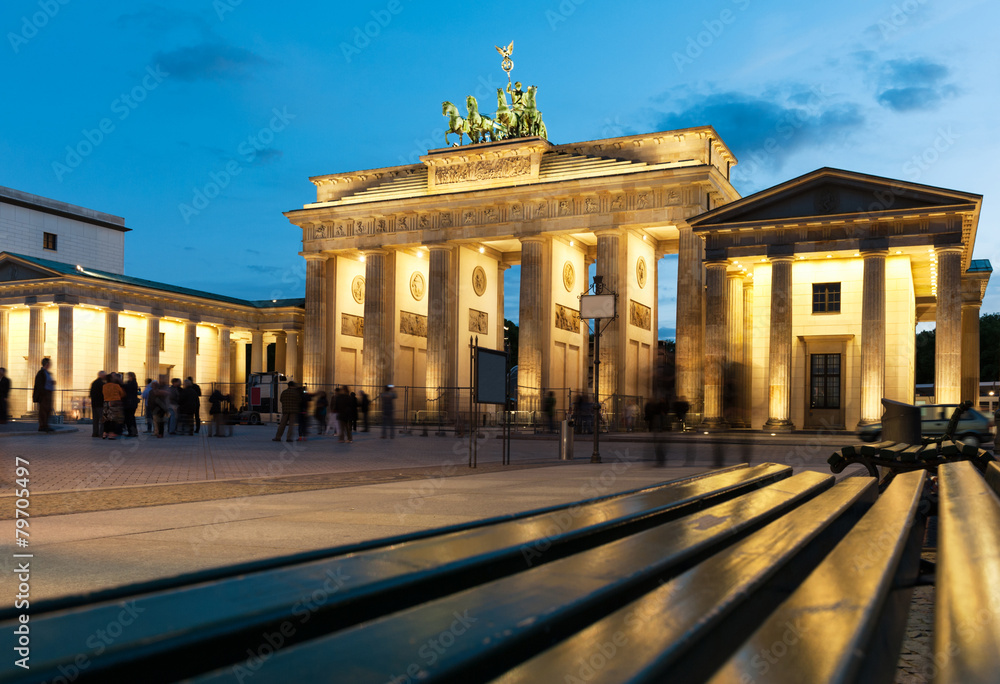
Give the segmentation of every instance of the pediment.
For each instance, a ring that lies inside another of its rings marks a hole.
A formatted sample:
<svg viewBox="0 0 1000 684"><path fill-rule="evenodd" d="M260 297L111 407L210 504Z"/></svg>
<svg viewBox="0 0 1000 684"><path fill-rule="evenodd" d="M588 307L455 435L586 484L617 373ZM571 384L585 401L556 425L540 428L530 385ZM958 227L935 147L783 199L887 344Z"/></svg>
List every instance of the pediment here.
<svg viewBox="0 0 1000 684"><path fill-rule="evenodd" d="M6 255L0 255L0 282L31 280L56 277L60 275L59 272L12 258Z"/></svg>
<svg viewBox="0 0 1000 684"><path fill-rule="evenodd" d="M889 212L925 211L945 207L967 206L981 202L981 197L977 195L832 169L822 169L703 214L690 221L695 230L706 230L726 224L779 222L795 219L817 219L843 215L872 214Z"/></svg>

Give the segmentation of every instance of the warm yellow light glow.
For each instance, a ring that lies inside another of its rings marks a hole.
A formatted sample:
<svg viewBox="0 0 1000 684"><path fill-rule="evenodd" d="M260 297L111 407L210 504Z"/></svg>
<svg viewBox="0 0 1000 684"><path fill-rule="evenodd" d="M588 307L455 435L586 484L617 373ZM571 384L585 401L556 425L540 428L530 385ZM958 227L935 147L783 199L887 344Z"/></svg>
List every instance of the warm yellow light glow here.
<svg viewBox="0 0 1000 684"><path fill-rule="evenodd" d="M896 250L895 254L901 254L901 251L900 250Z"/></svg>
<svg viewBox="0 0 1000 684"><path fill-rule="evenodd" d="M359 258L359 260L361 263L365 263L365 259L366 259L365 255L362 254Z"/></svg>
<svg viewBox="0 0 1000 684"><path fill-rule="evenodd" d="M828 254L827 257L828 258L832 258L832 254Z"/></svg>
<svg viewBox="0 0 1000 684"><path fill-rule="evenodd" d="M571 247L573 247L575 243L574 242L573 240L570 240L569 245Z"/></svg>
<svg viewBox="0 0 1000 684"><path fill-rule="evenodd" d="M856 253L855 252L854 257L860 257L860 253Z"/></svg>
<svg viewBox="0 0 1000 684"><path fill-rule="evenodd" d="M647 240L647 236L644 234L642 237L644 242L645 241Z"/></svg>
<svg viewBox="0 0 1000 684"><path fill-rule="evenodd" d="M799 256L799 260L803 260L806 258L803 256Z"/></svg>
<svg viewBox="0 0 1000 684"><path fill-rule="evenodd" d="M480 247L479 249L479 253L482 254L486 253L485 252L485 247Z"/></svg>

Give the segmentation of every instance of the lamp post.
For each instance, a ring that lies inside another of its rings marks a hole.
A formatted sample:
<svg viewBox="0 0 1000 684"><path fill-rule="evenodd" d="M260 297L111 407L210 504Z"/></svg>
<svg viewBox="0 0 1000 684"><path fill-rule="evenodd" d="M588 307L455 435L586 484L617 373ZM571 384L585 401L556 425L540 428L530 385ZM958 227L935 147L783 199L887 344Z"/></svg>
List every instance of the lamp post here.
<svg viewBox="0 0 1000 684"><path fill-rule="evenodd" d="M580 314L582 319L595 319L594 333L595 337L594 358L594 445L590 463L601 463L599 448L600 420L600 401L599 397L600 379L600 340L602 331L601 324L602 319L608 319L607 326L617 318L616 306L617 293L611 291L603 284L603 276L596 274L591 290L594 294L585 294L580 296Z"/></svg>

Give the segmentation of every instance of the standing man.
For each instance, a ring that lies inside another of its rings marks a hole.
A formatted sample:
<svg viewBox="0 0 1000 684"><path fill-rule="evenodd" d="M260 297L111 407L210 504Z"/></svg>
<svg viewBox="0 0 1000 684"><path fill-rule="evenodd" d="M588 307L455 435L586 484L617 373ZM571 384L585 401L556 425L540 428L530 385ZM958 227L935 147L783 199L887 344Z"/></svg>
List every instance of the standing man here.
<svg viewBox="0 0 1000 684"><path fill-rule="evenodd" d="M548 425L548 429L550 433L555 433L555 419L556 399L553 391L549 391L543 401L543 412L546 417Z"/></svg>
<svg viewBox="0 0 1000 684"><path fill-rule="evenodd" d="M191 385L198 400L197 406L195 408L193 420L194 424L194 432L195 434L199 433L201 421L200 420L200 405L202 393L199 386L194 382L192 377L188 376L187 380Z"/></svg>
<svg viewBox="0 0 1000 684"><path fill-rule="evenodd" d="M286 442L293 442L292 433L300 410L302 395L295 382L290 380L286 388L279 397L281 406L281 417L276 434L272 441L280 441L286 426L288 427Z"/></svg>
<svg viewBox="0 0 1000 684"><path fill-rule="evenodd" d="M38 404L38 431L45 432L55 431L48 424L52 409L53 394L55 386L55 381L50 371L51 361L49 357L44 357L41 363L41 367L35 377L32 396L33 402Z"/></svg>
<svg viewBox="0 0 1000 684"><path fill-rule="evenodd" d="M8 420L8 399L11 386L11 380L7 377L5 368L0 367L0 424L5 424Z"/></svg>
<svg viewBox="0 0 1000 684"><path fill-rule="evenodd" d="M367 433L369 430L368 414L370 406L370 398L364 390L360 390L360 397L359 406L363 419L363 429L362 431Z"/></svg>
<svg viewBox="0 0 1000 684"><path fill-rule="evenodd" d="M385 439L388 431L389 439L394 439L395 434L394 417L394 403L397 396L392 385L386 385L381 396L383 416L381 438Z"/></svg>
<svg viewBox="0 0 1000 684"><path fill-rule="evenodd" d="M125 396L123 404L124 408L125 429L126 427L128 437L137 437L138 433L135 414L139 404L140 391L138 386L137 379L134 372L128 372L126 381L123 385Z"/></svg>
<svg viewBox="0 0 1000 684"><path fill-rule="evenodd" d="M143 404L146 423L146 434L152 433L154 413L154 403L152 397L152 391L155 387L155 383L151 378L147 378L141 396Z"/></svg>
<svg viewBox="0 0 1000 684"><path fill-rule="evenodd" d="M104 402L103 386L105 383L105 371L101 370L90 386L89 395L92 406L92 438L99 438L103 436L102 426Z"/></svg>

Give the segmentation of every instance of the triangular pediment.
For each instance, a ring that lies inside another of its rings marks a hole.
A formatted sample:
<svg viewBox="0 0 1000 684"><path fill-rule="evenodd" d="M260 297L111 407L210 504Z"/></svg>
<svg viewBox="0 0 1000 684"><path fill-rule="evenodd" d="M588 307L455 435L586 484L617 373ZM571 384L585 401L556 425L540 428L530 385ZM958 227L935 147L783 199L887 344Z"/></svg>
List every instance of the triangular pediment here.
<svg viewBox="0 0 1000 684"><path fill-rule="evenodd" d="M722 225L824 219L836 216L876 215L886 212L896 213L922 212L945 207L968 209L981 201L981 196L972 194L840 170L824 168L755 194L701 215L691 220L691 225L697 230L708 230Z"/></svg>
<svg viewBox="0 0 1000 684"><path fill-rule="evenodd" d="M61 275L59 271L34 264L5 253L0 253L0 282L28 280L57 277Z"/></svg>

